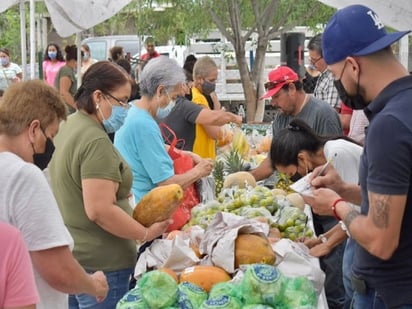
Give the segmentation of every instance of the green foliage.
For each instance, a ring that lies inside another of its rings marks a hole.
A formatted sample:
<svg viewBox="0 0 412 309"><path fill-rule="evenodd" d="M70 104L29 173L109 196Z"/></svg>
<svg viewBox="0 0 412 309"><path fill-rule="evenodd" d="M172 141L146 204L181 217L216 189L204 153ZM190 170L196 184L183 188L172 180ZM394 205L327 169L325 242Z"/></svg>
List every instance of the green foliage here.
<svg viewBox="0 0 412 309"><path fill-rule="evenodd" d="M20 20L19 7L15 6L10 9L0 14L0 47L5 47L9 49L11 54L11 58L13 62L20 63L21 56L21 52L20 45L21 45L20 38Z"/></svg>

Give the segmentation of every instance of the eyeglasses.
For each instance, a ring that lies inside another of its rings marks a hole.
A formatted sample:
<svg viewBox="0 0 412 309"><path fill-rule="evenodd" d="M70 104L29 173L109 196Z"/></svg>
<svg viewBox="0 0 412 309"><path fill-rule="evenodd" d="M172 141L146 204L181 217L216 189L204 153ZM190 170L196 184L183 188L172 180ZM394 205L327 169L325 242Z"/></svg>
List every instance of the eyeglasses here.
<svg viewBox="0 0 412 309"><path fill-rule="evenodd" d="M313 65L314 65L320 60L324 57L321 56L320 57L316 59L310 58L309 59L310 63Z"/></svg>
<svg viewBox="0 0 412 309"><path fill-rule="evenodd" d="M107 95L111 98L118 102L120 105L122 107L126 109L130 108L129 107L129 104L128 103L121 100L117 98L109 93L104 93Z"/></svg>

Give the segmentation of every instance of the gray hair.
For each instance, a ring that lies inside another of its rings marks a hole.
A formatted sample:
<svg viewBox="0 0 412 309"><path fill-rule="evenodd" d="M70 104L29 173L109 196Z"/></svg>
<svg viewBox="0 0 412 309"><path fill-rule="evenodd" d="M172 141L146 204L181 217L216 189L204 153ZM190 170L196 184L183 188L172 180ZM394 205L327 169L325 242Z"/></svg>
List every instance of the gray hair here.
<svg viewBox="0 0 412 309"><path fill-rule="evenodd" d="M195 79L199 77L205 78L206 77L215 69L217 69L217 65L216 64L212 58L208 56L203 56L196 61L193 68L193 76Z"/></svg>
<svg viewBox="0 0 412 309"><path fill-rule="evenodd" d="M310 39L310 40L307 47L309 50L317 52L320 56L323 56L322 47L322 33L319 33Z"/></svg>
<svg viewBox="0 0 412 309"><path fill-rule="evenodd" d="M170 92L174 90L177 85L182 84L186 81L186 78L183 70L176 61L165 56L162 56L151 59L144 68L140 76L139 84L140 90L141 95L145 95L151 98L155 96L157 89L160 85L164 86L166 91Z"/></svg>

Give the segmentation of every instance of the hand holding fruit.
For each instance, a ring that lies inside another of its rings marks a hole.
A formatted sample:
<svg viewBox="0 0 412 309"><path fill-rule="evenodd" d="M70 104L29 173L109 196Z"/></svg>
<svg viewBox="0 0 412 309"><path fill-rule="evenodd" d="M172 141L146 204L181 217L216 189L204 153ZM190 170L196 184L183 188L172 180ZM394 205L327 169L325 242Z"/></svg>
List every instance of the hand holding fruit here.
<svg viewBox="0 0 412 309"><path fill-rule="evenodd" d="M159 222L154 223L149 227L146 229L147 233L147 234L143 240L146 241L150 241L162 235L167 229L169 225L173 223L173 220L171 219L166 219L166 220Z"/></svg>

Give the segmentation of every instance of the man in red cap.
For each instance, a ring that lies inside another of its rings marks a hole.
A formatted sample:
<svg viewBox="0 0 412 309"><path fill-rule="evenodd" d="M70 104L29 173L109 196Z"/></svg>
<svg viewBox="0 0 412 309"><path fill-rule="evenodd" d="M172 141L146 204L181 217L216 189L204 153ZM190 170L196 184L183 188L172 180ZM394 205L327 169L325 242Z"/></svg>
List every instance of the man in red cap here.
<svg viewBox="0 0 412 309"><path fill-rule="evenodd" d="M342 129L339 116L333 108L327 103L305 93L302 83L299 79L297 73L287 66L281 66L268 73L268 82L264 83L267 91L260 99L267 99L271 98L271 104L278 109L274 117L272 124L273 135L288 125L293 118L299 118L305 121L317 134L329 136L342 134ZM269 156L255 170L251 171L252 175L258 180L262 180L267 178L272 175L274 171L272 168Z"/></svg>
<svg viewBox="0 0 412 309"><path fill-rule="evenodd" d="M298 76L292 69L286 66L280 66L269 73L268 78L268 82L264 84L267 91L260 99L266 99L271 98L271 104L278 109L272 124L273 136L279 131L287 127L292 119L299 118L306 122L317 134L327 136L342 135L342 129L339 116L335 109L328 103L306 93L303 89L303 85ZM325 290L329 308L342 308L345 294L343 285L342 274L342 264L344 244L341 244L333 249L329 255L320 258L321 269L326 273L325 284ZM315 230L317 235L323 234L338 223L332 216L319 216L314 214L313 218ZM252 175L258 180L266 179L274 173L269 155L256 169L251 171Z"/></svg>

